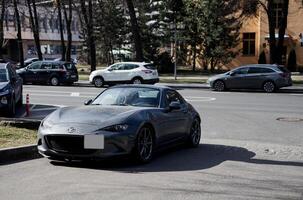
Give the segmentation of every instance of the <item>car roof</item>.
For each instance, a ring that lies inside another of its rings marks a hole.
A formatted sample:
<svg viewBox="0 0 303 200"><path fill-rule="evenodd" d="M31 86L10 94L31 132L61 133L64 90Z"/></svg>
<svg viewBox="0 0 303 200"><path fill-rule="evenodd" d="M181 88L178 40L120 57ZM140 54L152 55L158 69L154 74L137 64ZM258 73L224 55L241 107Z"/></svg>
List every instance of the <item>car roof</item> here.
<svg viewBox="0 0 303 200"><path fill-rule="evenodd" d="M250 64L248 65L244 65L239 67L239 68L246 67L258 67L256 68L260 67L258 68L265 67L279 67L275 64Z"/></svg>
<svg viewBox="0 0 303 200"><path fill-rule="evenodd" d="M157 89L161 90L172 89L172 88L166 86L158 85L143 85L145 84L139 85L129 84L125 84L123 85L119 85L111 87L112 88L144 88Z"/></svg>

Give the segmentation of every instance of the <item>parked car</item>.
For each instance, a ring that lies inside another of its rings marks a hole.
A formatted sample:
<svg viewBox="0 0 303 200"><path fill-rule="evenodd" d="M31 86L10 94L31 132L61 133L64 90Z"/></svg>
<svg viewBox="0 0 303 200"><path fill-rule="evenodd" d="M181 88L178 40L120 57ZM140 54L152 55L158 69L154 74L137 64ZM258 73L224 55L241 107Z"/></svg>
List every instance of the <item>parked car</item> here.
<svg viewBox="0 0 303 200"><path fill-rule="evenodd" d="M39 59L37 58L28 58L30 59L26 59L24 62L24 67L28 66L29 65L34 62L39 61ZM20 69L21 67L20 63L17 64L17 69Z"/></svg>
<svg viewBox="0 0 303 200"><path fill-rule="evenodd" d="M265 91L270 93L275 91L280 88L290 86L292 85L291 73L283 66L263 64L248 65L240 67L230 71L223 74L217 75L209 78L208 82L213 89L217 91L223 91L226 89L261 89Z"/></svg>
<svg viewBox="0 0 303 200"><path fill-rule="evenodd" d="M90 74L89 81L97 87L101 87L106 84L112 85L110 84L125 83L140 84L144 83L149 84L153 84L159 82L158 72L156 68L153 64L141 62L120 62L122 63L117 63L110 66L103 70L98 70L94 71Z"/></svg>
<svg viewBox="0 0 303 200"><path fill-rule="evenodd" d="M78 81L78 72L76 66L72 63L58 61L60 62L52 61L37 61L22 69L17 70L17 72L21 77L22 78L24 83L47 83L56 86L62 83L63 84L73 84L73 83Z"/></svg>
<svg viewBox="0 0 303 200"><path fill-rule="evenodd" d="M15 115L16 111L16 105L19 106L23 105L22 104L23 99L22 92L22 79L18 76L10 63L1 63L0 66L0 110L4 110L4 113L9 116L12 117Z"/></svg>
<svg viewBox="0 0 303 200"><path fill-rule="evenodd" d="M132 155L141 162L149 162L152 158L155 151L159 148L167 147L173 144L184 142L191 147L196 147L200 144L201 132L200 124L201 120L198 112L176 91L167 87L143 85L122 85L110 88L104 91L94 99L86 102L86 106L78 107L69 107L61 108L48 116L42 121L38 133L38 149L40 154L54 160L96 160L120 155Z"/></svg>

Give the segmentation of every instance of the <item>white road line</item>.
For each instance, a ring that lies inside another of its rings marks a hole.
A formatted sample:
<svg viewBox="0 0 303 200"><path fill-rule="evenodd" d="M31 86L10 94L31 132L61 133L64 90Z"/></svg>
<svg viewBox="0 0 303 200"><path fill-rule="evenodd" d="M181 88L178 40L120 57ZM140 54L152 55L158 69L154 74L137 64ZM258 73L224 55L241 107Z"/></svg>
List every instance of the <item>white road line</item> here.
<svg viewBox="0 0 303 200"><path fill-rule="evenodd" d="M71 93L72 92L58 91L46 91L30 90L24 90L24 93L30 93L28 94L35 93L54 93L63 94L67 94L67 95ZM97 92L98 93L86 92L81 92L81 94L86 94L91 95L89 94L95 95L99 93ZM74 92L77 93L79 92Z"/></svg>
<svg viewBox="0 0 303 200"><path fill-rule="evenodd" d="M216 99L217 98L209 97L187 97L186 100L192 102L200 102L215 101Z"/></svg>
<svg viewBox="0 0 303 200"><path fill-rule="evenodd" d="M79 98L91 98L95 96L96 95L88 96L75 96L65 95L61 95L57 94L59 95L51 94L32 94L29 96L36 96L51 97L67 97L76 98L74 97Z"/></svg>
<svg viewBox="0 0 303 200"><path fill-rule="evenodd" d="M303 96L303 94L289 94L292 96Z"/></svg>
<svg viewBox="0 0 303 200"><path fill-rule="evenodd" d="M73 92L75 93L71 93L70 96L75 97L79 97L80 95L80 93L78 92Z"/></svg>

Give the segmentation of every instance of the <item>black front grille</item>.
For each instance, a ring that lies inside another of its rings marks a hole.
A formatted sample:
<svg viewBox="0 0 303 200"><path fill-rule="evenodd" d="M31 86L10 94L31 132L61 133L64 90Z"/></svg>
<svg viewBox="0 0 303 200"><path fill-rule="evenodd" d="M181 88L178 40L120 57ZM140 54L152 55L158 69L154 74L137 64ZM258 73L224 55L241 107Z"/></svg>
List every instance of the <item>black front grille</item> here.
<svg viewBox="0 0 303 200"><path fill-rule="evenodd" d="M84 149L84 136L46 136L45 138L47 144L50 149L55 151L58 152L69 154L80 154L82 155L87 154L91 154L95 152L96 152L96 150L86 149Z"/></svg>

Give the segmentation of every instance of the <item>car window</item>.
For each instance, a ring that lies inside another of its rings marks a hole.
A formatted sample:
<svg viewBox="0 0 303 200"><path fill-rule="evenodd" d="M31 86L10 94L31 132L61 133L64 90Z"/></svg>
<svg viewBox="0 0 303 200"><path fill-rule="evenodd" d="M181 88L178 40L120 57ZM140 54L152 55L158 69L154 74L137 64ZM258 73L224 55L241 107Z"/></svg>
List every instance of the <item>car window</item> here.
<svg viewBox="0 0 303 200"><path fill-rule="evenodd" d="M248 68L239 68L241 69L237 69L233 71L236 75L241 75L249 73L248 72Z"/></svg>
<svg viewBox="0 0 303 200"><path fill-rule="evenodd" d="M153 64L147 64L143 66L146 68L152 70L156 70L156 66Z"/></svg>
<svg viewBox="0 0 303 200"><path fill-rule="evenodd" d="M278 66L279 70L285 73L289 73L289 70L284 67L280 66Z"/></svg>
<svg viewBox="0 0 303 200"><path fill-rule="evenodd" d="M0 82L7 82L8 81L8 77L7 70L5 69L0 69Z"/></svg>
<svg viewBox="0 0 303 200"><path fill-rule="evenodd" d="M64 66L65 66L67 70L71 70L75 69L75 65L71 63L65 63Z"/></svg>
<svg viewBox="0 0 303 200"><path fill-rule="evenodd" d="M123 70L124 69L124 65L122 64L117 64L113 65L109 68L114 71L117 70Z"/></svg>
<svg viewBox="0 0 303 200"><path fill-rule="evenodd" d="M58 63L53 63L52 65L52 69L55 70L63 69L63 66Z"/></svg>
<svg viewBox="0 0 303 200"><path fill-rule="evenodd" d="M40 69L41 62L40 64L40 62L36 62L31 64L28 66L28 69L32 70L36 70Z"/></svg>
<svg viewBox="0 0 303 200"><path fill-rule="evenodd" d="M274 71L272 69L259 67L250 67L248 73L251 74L267 73L271 73Z"/></svg>
<svg viewBox="0 0 303 200"><path fill-rule="evenodd" d="M263 74L264 73L273 73L275 71L269 68L261 68Z"/></svg>
<svg viewBox="0 0 303 200"><path fill-rule="evenodd" d="M48 70L52 69L52 64L50 63L42 63L41 68L41 69Z"/></svg>
<svg viewBox="0 0 303 200"><path fill-rule="evenodd" d="M138 68L140 66L133 64L124 64L124 70L130 70Z"/></svg>
<svg viewBox="0 0 303 200"><path fill-rule="evenodd" d="M184 104L184 101L182 97L175 91L170 90L166 92L165 97L165 107L168 107L169 106L171 102L179 102L180 104Z"/></svg>

